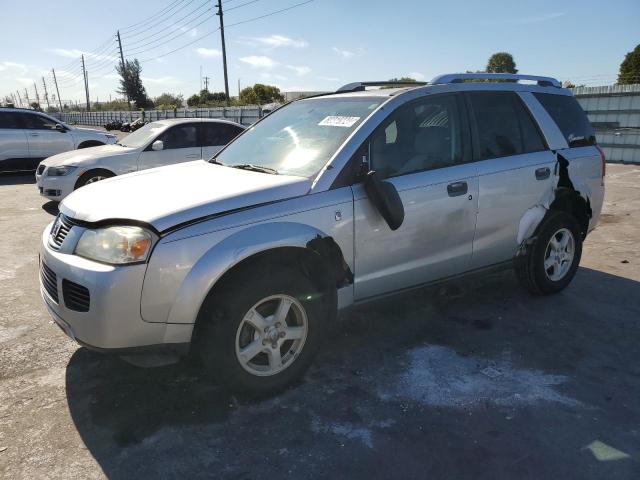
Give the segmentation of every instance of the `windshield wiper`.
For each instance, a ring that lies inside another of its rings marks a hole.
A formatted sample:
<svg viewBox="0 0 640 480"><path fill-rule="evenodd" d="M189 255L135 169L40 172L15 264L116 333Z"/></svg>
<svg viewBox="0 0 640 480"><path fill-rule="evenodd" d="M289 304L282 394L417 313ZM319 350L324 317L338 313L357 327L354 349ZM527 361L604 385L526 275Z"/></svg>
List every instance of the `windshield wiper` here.
<svg viewBox="0 0 640 480"><path fill-rule="evenodd" d="M279 173L276 169L268 167L251 164L241 164L239 165L229 165L233 168L248 170L264 173L272 174L276 175Z"/></svg>
<svg viewBox="0 0 640 480"><path fill-rule="evenodd" d="M224 164L223 163L219 161L214 157L215 158L211 158L208 162L214 164L224 166Z"/></svg>

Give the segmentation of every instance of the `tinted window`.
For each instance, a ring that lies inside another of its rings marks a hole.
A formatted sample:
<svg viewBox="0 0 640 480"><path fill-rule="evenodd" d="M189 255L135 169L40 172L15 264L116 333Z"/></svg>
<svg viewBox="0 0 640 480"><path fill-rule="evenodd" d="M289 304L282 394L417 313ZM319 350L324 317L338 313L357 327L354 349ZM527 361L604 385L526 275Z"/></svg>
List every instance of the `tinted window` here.
<svg viewBox="0 0 640 480"><path fill-rule="evenodd" d="M54 129L57 121L44 116L33 114L21 113L23 114L19 114L21 118L25 128L30 129L40 129L49 130Z"/></svg>
<svg viewBox="0 0 640 480"><path fill-rule="evenodd" d="M372 136L370 146L370 157L371 168L376 171L383 177L390 177L450 166L461 161L461 131L456 99L453 95L438 95L397 108Z"/></svg>
<svg viewBox="0 0 640 480"><path fill-rule="evenodd" d="M596 143L595 137L592 126L589 122L587 117L576 99L571 96L535 93L535 96L556 123L559 128L565 137L570 147L574 147L592 145Z"/></svg>
<svg viewBox="0 0 640 480"><path fill-rule="evenodd" d="M203 146L216 146L225 145L239 134L242 130L241 128L230 124L222 123L204 122L202 123L203 135Z"/></svg>
<svg viewBox="0 0 640 480"><path fill-rule="evenodd" d="M197 147L197 128L195 124L186 124L172 127L163 134L160 139L163 141L163 149L165 150L169 149L186 148Z"/></svg>
<svg viewBox="0 0 640 480"><path fill-rule="evenodd" d="M541 136L530 115L514 92L470 92L469 96L476 125L479 149L478 156L481 160L545 150L545 146Z"/></svg>
<svg viewBox="0 0 640 480"><path fill-rule="evenodd" d="M21 128L17 122L17 114L10 112L0 112L0 128L5 129L16 129Z"/></svg>

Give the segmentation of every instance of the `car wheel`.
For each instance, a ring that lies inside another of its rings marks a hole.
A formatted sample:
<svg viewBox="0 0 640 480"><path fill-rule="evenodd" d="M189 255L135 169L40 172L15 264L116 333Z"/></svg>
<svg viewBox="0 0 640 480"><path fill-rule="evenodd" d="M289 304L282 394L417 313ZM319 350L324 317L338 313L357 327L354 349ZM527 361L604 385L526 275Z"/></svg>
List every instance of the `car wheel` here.
<svg viewBox="0 0 640 480"><path fill-rule="evenodd" d="M84 173L78 180L75 186L75 190L86 185L100 181L115 176L112 172L106 170L96 169Z"/></svg>
<svg viewBox="0 0 640 480"><path fill-rule="evenodd" d="M518 258L516 264L516 270L520 281L525 288L534 294L553 294L561 291L571 282L578 268L582 251L582 238L579 225L575 218L567 213L555 211L548 214L547 218L539 228L534 242L527 255Z"/></svg>
<svg viewBox="0 0 640 480"><path fill-rule="evenodd" d="M236 276L236 281L229 282L206 301L194 335L198 352L205 366L223 386L232 391L257 396L267 395L280 391L300 378L311 364L320 344L326 311L321 295L305 275L285 268L275 275L271 272L267 275L257 274Z"/></svg>

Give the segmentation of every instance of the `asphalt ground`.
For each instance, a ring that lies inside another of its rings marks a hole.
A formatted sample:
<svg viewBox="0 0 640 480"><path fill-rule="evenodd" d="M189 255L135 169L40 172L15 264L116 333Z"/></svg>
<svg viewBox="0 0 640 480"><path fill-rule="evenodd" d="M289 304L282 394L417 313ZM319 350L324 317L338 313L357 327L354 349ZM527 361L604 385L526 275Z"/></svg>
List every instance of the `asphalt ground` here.
<svg viewBox="0 0 640 480"><path fill-rule="evenodd" d="M608 165L606 199L601 225L586 240L581 266L572 284L563 293L549 297L533 297L523 291L510 271L417 291L353 310L332 328L317 360L300 384L271 399L251 403L228 395L188 363L149 369L134 367L116 357L104 356L80 347L65 336L49 318L38 292L38 251L41 232L57 209L39 196L32 176L0 176L0 479L59 478L257 478L548 479L640 479L640 166Z"/></svg>

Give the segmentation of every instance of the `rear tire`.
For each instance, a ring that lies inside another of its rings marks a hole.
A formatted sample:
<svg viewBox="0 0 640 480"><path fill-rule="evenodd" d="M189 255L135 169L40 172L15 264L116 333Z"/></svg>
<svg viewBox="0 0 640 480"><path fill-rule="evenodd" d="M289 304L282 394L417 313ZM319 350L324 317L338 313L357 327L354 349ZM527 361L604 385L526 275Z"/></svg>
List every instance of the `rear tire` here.
<svg viewBox="0 0 640 480"><path fill-rule="evenodd" d="M78 179L75 185L74 189L77 189L86 185L100 181L109 178L116 176L114 173L107 170L101 169L95 169L86 172Z"/></svg>
<svg viewBox="0 0 640 480"><path fill-rule="evenodd" d="M194 346L206 369L228 390L259 397L275 393L282 390L301 378L314 359L320 345L327 313L323 297L310 280L300 272L290 268L244 269L213 292L205 302L194 333Z"/></svg>
<svg viewBox="0 0 640 480"><path fill-rule="evenodd" d="M557 293L564 289L572 280L578 268L582 251L582 238L579 224L573 216L561 211L551 211L538 229L536 238L526 255L516 258L516 272L519 280L523 287L533 294L544 295Z"/></svg>

